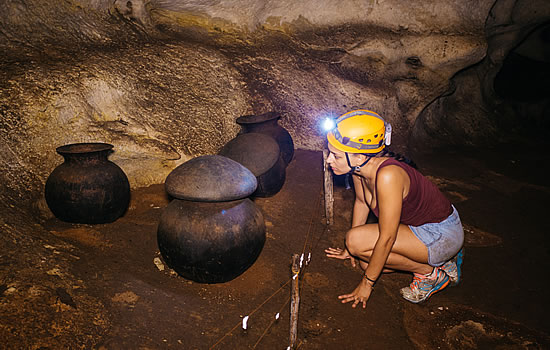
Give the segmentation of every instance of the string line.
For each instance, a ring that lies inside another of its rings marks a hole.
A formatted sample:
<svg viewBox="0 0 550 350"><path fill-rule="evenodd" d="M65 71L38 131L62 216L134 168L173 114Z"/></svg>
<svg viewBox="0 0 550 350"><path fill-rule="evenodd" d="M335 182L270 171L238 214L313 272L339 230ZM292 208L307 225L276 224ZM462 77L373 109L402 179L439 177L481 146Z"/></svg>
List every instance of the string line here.
<svg viewBox="0 0 550 350"><path fill-rule="evenodd" d="M286 286L289 284L292 279L291 277L288 281L279 288L269 297L251 312L247 316L251 316L265 304L277 294ZM232 333L235 329L241 325L241 322L239 322L229 331L213 345L209 348L210 350L214 348L225 338Z"/></svg>
<svg viewBox="0 0 550 350"><path fill-rule="evenodd" d="M254 345L253 348L254 350L256 347L260 342L266 334L267 332L271 327L277 320L278 319L273 319L264 331L260 337ZM289 296L285 303L281 306L278 312L280 314L285 306L288 304L291 298L290 296Z"/></svg>
<svg viewBox="0 0 550 350"><path fill-rule="evenodd" d="M318 197L312 213L311 218L309 223L306 237L304 241L304 247L303 245L302 255L304 255L310 235L313 224L313 220L319 208L321 200L322 192L321 192ZM247 315L249 316L253 315L257 311L285 287L289 284L292 279L291 277L288 281L279 288L269 297L252 311ZM213 345L208 349L212 350L222 341L241 325L241 322L239 322ZM257 345L265 335L269 329L275 322L273 319L264 331L258 340L253 347L254 349ZM290 296L285 303L281 306L280 311L287 305L290 300ZM300 270L300 275L302 272ZM301 345L301 341L299 345Z"/></svg>
<svg viewBox="0 0 550 350"><path fill-rule="evenodd" d="M311 229L315 215L318 211L320 204L320 200L322 195L322 191L318 196L316 204L312 213L306 237L303 248L302 253L303 255L305 252L307 243L308 243L311 230Z"/></svg>

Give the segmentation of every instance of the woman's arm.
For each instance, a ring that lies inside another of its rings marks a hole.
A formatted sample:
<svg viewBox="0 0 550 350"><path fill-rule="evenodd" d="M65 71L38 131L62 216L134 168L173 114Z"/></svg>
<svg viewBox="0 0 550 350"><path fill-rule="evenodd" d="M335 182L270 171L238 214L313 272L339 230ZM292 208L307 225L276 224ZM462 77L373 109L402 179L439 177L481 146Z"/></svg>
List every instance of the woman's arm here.
<svg viewBox="0 0 550 350"><path fill-rule="evenodd" d="M366 202L365 197L364 188L361 180L359 176L352 176L355 192L355 197L352 216L352 227L360 226L365 224L370 210ZM347 248L342 249L329 247L325 251L327 257L331 258L342 259L340 260L351 259L351 264L354 268L356 265L356 261L354 257L352 257Z"/></svg>
<svg viewBox="0 0 550 350"><path fill-rule="evenodd" d="M355 197L352 215L352 227L360 226L365 224L367 220L370 210L365 198L365 190L361 178L358 176L352 175L353 182L355 191Z"/></svg>
<svg viewBox="0 0 550 350"><path fill-rule="evenodd" d="M408 179L406 174L399 167L389 166L380 170L377 177L377 187L376 189L379 212L379 236L374 248L367 268L365 272L369 279L375 280L380 276L389 255L396 240L398 229L400 222L403 198L405 190L405 185Z"/></svg>
<svg viewBox="0 0 550 350"><path fill-rule="evenodd" d="M389 166L382 169L378 172L376 189L378 208L379 206L379 234L371 255L365 272L365 276L353 292L338 297L344 303L353 302L352 307L356 307L359 303L365 308L373 288L374 282L382 272L397 236L398 226L399 228L404 188L404 184L408 179L406 173L401 173L399 167Z"/></svg>

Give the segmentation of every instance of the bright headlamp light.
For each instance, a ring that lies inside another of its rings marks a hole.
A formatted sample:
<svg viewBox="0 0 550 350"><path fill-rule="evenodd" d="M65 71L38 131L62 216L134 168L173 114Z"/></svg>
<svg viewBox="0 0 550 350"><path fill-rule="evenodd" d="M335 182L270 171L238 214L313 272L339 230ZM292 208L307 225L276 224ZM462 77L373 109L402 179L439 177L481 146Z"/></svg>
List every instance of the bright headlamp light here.
<svg viewBox="0 0 550 350"><path fill-rule="evenodd" d="M324 119L322 123L322 127L325 132L328 132L335 129L336 127L336 120L333 118L328 117Z"/></svg>

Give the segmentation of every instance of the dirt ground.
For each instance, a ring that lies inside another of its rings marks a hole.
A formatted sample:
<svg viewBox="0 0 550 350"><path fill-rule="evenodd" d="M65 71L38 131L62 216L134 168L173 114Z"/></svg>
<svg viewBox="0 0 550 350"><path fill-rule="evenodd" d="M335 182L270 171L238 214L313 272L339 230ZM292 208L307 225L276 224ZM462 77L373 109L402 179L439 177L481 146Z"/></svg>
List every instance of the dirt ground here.
<svg viewBox="0 0 550 350"><path fill-rule="evenodd" d="M410 282L411 274L395 273L382 276L366 308L352 309L349 304L341 304L336 296L352 291L361 277L360 271L343 262L326 258L322 250L330 246L343 246L344 234L350 223L353 192L345 189L340 178L335 179L335 223L329 227L325 225L322 183L322 157L320 152L298 151L287 169L287 179L281 191L273 197L254 200L264 213L267 230L267 239L261 255L251 268L231 282L210 285L196 283L181 278L163 264L156 242L156 231L160 213L169 201L161 184L134 190L130 207L126 215L112 224L98 225L72 225L52 218L43 226L53 234L79 248L80 254L71 269L75 276L87 281L88 293L100 300L109 323L108 331L93 342L98 349L286 349L289 341L289 307L292 254L311 254L311 261L302 269L298 326L298 349L550 349L548 310L548 273L550 269L549 224L546 218L550 196L547 173L536 168L550 160L548 155L516 155L503 149L474 154L444 152L415 159L421 171L435 182L453 202L460 213L466 232L464 272L462 283L435 295L424 304L414 305L401 298L398 290ZM78 290L57 290L60 313L78 310L74 295ZM249 316L246 331L241 327L244 316Z"/></svg>

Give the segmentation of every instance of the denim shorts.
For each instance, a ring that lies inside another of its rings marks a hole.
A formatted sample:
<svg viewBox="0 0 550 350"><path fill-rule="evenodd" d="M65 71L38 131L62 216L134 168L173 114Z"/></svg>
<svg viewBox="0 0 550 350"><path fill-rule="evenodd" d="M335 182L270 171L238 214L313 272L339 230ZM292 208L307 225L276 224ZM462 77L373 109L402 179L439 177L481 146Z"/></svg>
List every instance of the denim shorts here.
<svg viewBox="0 0 550 350"><path fill-rule="evenodd" d="M439 223L429 223L419 226L409 226L412 232L425 244L428 249L428 263L432 266L440 266L455 256L462 247L464 242L464 231L456 208L453 206L453 212L446 219Z"/></svg>

